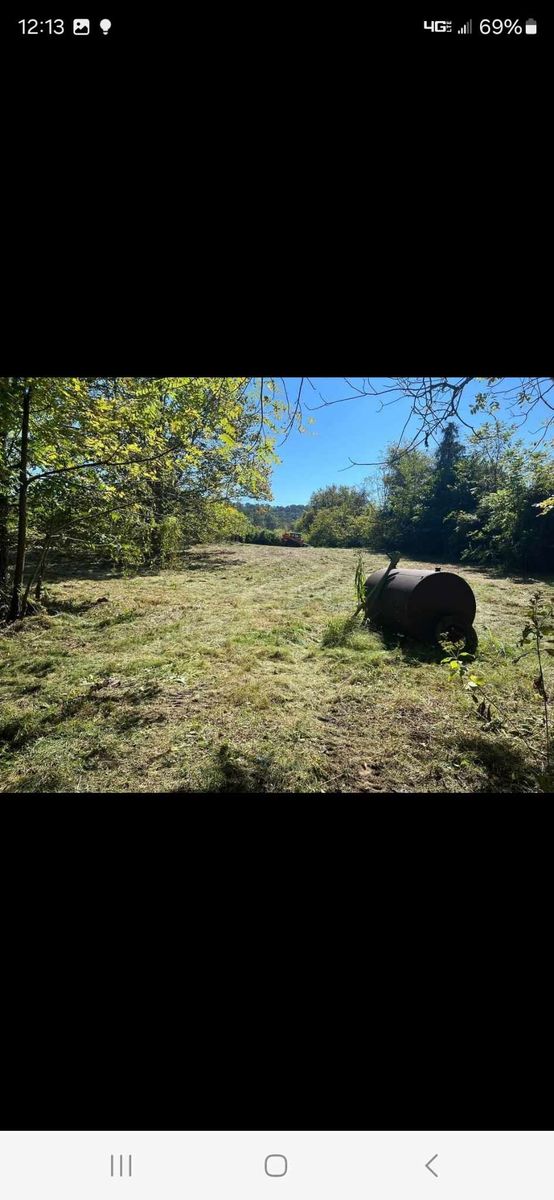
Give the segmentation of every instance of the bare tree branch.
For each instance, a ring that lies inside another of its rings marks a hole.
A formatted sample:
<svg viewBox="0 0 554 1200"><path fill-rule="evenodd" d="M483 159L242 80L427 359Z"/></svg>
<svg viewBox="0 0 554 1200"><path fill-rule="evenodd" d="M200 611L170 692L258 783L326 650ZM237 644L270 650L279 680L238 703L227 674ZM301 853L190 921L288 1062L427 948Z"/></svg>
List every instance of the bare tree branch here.
<svg viewBox="0 0 554 1200"><path fill-rule="evenodd" d="M305 377L301 377L294 411L285 430L285 434L282 440L278 445L281 446L286 442L297 415L301 410L300 404L303 385L305 381Z"/></svg>

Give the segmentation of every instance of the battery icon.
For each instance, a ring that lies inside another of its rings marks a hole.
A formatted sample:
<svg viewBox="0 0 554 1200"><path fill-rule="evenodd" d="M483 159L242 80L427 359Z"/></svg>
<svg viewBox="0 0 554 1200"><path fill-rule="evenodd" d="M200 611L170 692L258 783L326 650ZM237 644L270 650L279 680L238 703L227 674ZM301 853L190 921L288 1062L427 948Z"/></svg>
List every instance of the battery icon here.
<svg viewBox="0 0 554 1200"><path fill-rule="evenodd" d="M537 22L531 18L526 21L525 26L525 34L537 34Z"/></svg>

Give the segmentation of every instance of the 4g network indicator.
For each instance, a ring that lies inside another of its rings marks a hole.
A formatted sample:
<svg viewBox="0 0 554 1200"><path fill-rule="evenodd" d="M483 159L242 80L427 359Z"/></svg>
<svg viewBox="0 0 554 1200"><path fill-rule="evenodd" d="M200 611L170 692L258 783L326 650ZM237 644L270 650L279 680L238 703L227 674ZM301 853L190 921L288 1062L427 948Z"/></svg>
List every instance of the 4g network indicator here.
<svg viewBox="0 0 554 1200"><path fill-rule="evenodd" d="M537 35L537 21L531 17L523 20L518 18L498 18L494 19L488 18L481 19L476 27L476 31L485 36L490 35L512 35L517 36L522 34ZM472 18L460 24L447 20L424 20L423 25L424 31L435 33L455 33L459 35L468 35L474 32Z"/></svg>

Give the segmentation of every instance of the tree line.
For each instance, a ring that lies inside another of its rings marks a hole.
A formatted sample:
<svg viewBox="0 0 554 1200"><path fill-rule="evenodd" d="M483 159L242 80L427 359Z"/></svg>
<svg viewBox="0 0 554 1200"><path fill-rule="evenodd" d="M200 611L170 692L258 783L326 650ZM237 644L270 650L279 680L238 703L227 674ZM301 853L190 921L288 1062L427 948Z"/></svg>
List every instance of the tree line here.
<svg viewBox="0 0 554 1200"><path fill-rule="evenodd" d="M511 569L548 572L554 570L554 518L550 504L544 502L554 491L554 463L547 449L530 448L514 437L514 428L498 418L498 403L484 398L475 405L487 417L463 444L455 422L447 422L435 452L395 445L388 448L380 474L360 487L332 486L316 490L296 526L314 546L359 546L375 552L393 548L415 559L491 564Z"/></svg>
<svg viewBox="0 0 554 1200"><path fill-rule="evenodd" d="M290 529L303 514L307 506L301 504L281 505L270 505L237 502L235 506L237 510L245 515L252 526L271 530Z"/></svg>

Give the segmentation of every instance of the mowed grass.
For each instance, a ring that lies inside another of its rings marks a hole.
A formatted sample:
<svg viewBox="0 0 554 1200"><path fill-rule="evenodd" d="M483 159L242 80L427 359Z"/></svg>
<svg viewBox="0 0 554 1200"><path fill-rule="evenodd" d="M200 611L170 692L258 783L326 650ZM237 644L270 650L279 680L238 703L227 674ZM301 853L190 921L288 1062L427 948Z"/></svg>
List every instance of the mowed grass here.
<svg viewBox="0 0 554 1200"><path fill-rule="evenodd" d="M198 547L187 553L182 569L128 577L77 570L45 587L46 612L4 629L0 637L0 789L5 792L288 792L292 793L547 792L542 768L541 701L532 685L537 666L531 654L516 662L525 609L538 581L500 578L468 568L455 567L473 587L477 601L478 661L489 692L504 709L511 734L491 733L480 724L468 695L454 682L432 648L346 620L356 607L353 584L357 552L239 545ZM383 556L365 556L368 572L383 565ZM539 580L544 591L552 593L552 581ZM403 566L434 566L401 560ZM554 676L553 659L544 668Z"/></svg>

